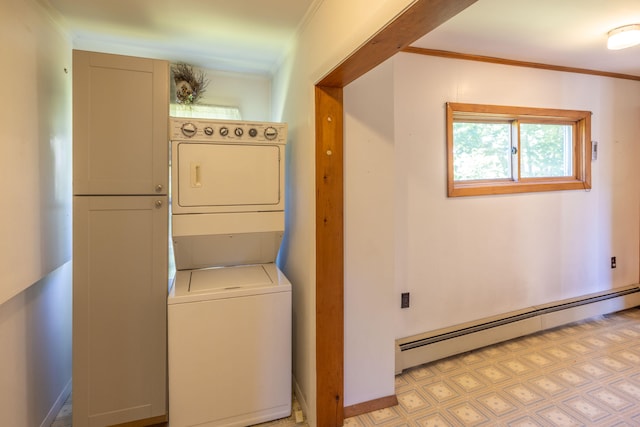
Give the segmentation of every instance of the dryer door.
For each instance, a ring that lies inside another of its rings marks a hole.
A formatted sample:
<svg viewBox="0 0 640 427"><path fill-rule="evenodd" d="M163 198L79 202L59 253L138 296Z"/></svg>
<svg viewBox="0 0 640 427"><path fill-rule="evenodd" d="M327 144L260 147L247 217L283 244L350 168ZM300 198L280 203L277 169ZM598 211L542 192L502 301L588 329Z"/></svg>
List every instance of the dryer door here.
<svg viewBox="0 0 640 427"><path fill-rule="evenodd" d="M244 144L200 143L178 142L174 148L173 163L174 170L173 195L173 213L236 212L275 210L283 210L284 163L283 147L278 145L262 144L258 145Z"/></svg>

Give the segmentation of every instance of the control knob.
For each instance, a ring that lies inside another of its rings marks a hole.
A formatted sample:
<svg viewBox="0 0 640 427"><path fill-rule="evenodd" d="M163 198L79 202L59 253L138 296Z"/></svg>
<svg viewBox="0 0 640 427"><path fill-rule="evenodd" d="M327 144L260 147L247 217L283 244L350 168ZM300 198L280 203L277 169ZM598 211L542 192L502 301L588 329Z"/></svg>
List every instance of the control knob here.
<svg viewBox="0 0 640 427"><path fill-rule="evenodd" d="M204 133L208 136L209 136L213 135L214 131L215 130L211 127L208 126L204 128Z"/></svg>
<svg viewBox="0 0 640 427"><path fill-rule="evenodd" d="M270 126L271 127L267 127L264 131L264 135L267 140L273 140L277 137L278 133L278 132L275 128Z"/></svg>
<svg viewBox="0 0 640 427"><path fill-rule="evenodd" d="M182 124L181 129L182 134L187 137L192 137L196 134L197 130L197 127L192 123L188 122Z"/></svg>
<svg viewBox="0 0 640 427"><path fill-rule="evenodd" d="M234 133L237 137L241 137L242 136L244 132L242 128L237 127L236 129L235 127Z"/></svg>
<svg viewBox="0 0 640 427"><path fill-rule="evenodd" d="M229 132L229 129L226 127L221 127L219 131L221 136L227 136Z"/></svg>
<svg viewBox="0 0 640 427"><path fill-rule="evenodd" d="M252 137L256 137L258 132L255 128L251 128L249 131L249 135Z"/></svg>

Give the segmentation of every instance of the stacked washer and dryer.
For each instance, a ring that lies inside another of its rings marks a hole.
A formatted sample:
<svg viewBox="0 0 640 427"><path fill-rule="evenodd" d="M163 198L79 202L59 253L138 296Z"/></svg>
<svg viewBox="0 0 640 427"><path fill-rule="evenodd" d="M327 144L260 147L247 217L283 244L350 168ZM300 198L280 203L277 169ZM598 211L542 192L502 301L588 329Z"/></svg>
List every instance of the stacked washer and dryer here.
<svg viewBox="0 0 640 427"><path fill-rule="evenodd" d="M284 230L284 185L287 126L282 123L257 123L171 118L171 180L172 238L177 272L168 299L169 418L171 427L204 426L245 426L288 416L291 412L291 284L275 264Z"/></svg>

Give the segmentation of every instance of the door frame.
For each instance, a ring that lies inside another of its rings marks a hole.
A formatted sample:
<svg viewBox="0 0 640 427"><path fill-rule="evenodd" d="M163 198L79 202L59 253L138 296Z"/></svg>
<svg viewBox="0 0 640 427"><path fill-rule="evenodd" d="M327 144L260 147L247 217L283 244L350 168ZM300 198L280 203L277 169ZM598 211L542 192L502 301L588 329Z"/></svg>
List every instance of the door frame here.
<svg viewBox="0 0 640 427"><path fill-rule="evenodd" d="M316 84L315 89L316 247L316 424L323 427L338 427L343 425L344 415L344 252L343 210L344 172L343 149L344 144L343 123L343 88L477 1L473 0L417 0L343 61Z"/></svg>

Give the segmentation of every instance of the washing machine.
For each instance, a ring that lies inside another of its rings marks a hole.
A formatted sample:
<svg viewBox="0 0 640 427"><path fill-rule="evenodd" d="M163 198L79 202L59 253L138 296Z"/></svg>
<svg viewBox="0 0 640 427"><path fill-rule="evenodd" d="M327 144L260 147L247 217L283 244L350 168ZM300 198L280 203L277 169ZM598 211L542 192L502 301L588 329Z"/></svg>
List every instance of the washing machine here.
<svg viewBox="0 0 640 427"><path fill-rule="evenodd" d="M168 298L169 426L174 427L201 426L246 426L289 416L291 412L291 284L275 263L284 231L284 191L286 124L184 119L171 118L171 221L173 249L177 271Z"/></svg>

